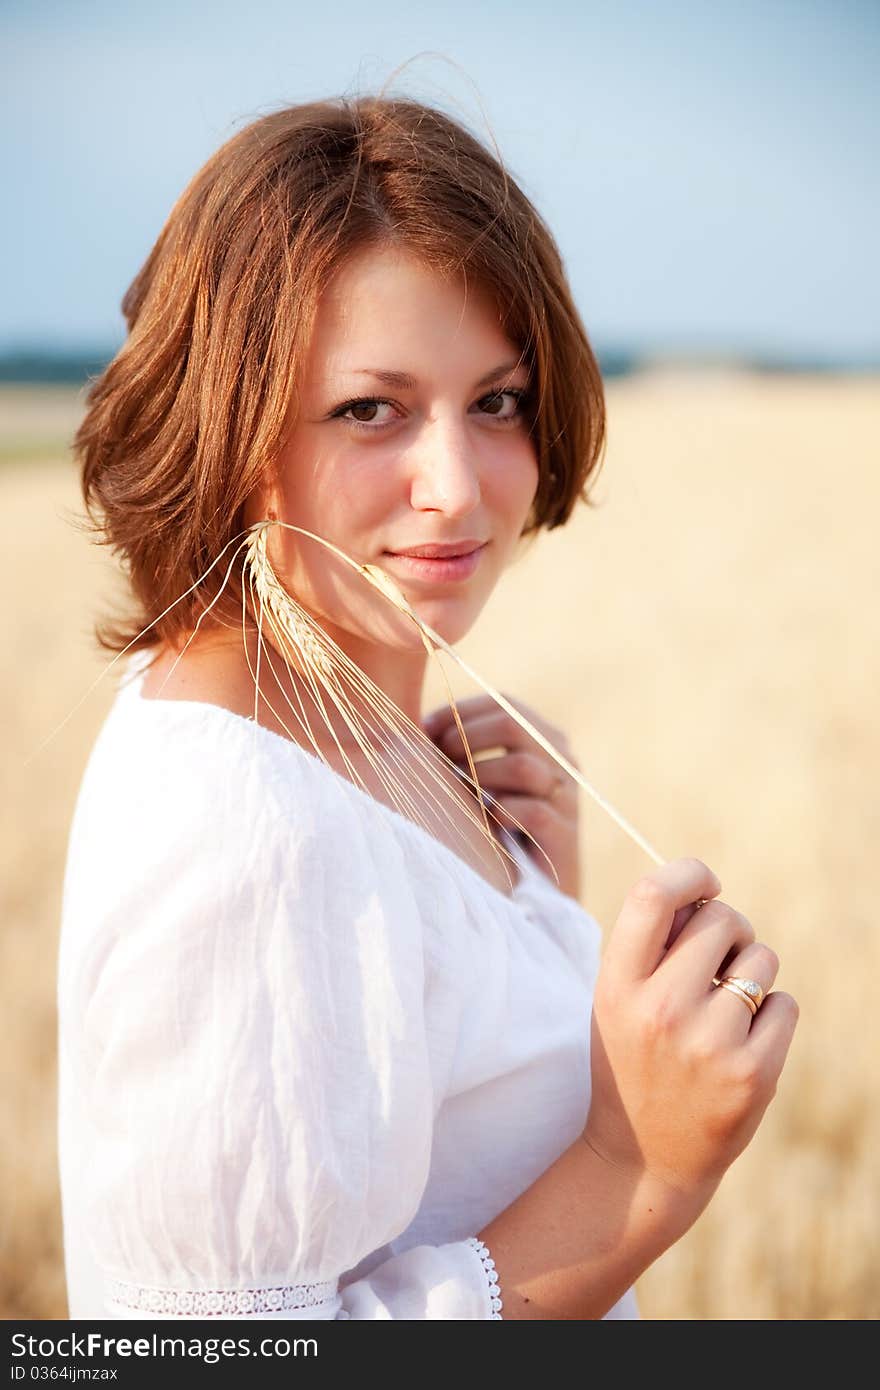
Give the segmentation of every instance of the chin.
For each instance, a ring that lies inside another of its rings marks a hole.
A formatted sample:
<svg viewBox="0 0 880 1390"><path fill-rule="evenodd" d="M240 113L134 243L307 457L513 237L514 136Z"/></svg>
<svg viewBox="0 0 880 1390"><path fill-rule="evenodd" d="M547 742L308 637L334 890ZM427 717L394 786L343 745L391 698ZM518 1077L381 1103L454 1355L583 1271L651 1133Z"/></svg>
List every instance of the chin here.
<svg viewBox="0 0 880 1390"><path fill-rule="evenodd" d="M467 604L447 598L426 600L421 602L410 601L415 613L450 645L454 645L463 639L473 627L483 605Z"/></svg>

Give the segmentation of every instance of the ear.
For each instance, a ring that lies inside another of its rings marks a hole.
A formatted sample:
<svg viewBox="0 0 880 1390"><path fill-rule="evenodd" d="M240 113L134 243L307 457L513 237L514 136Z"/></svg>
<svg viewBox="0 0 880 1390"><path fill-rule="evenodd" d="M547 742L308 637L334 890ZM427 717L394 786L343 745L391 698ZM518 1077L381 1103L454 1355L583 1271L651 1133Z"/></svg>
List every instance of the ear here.
<svg viewBox="0 0 880 1390"><path fill-rule="evenodd" d="M267 479L252 490L248 497L244 511L244 522L246 527L266 519L277 520L280 514L280 502L277 483L272 480Z"/></svg>
<svg viewBox="0 0 880 1390"><path fill-rule="evenodd" d="M270 520L279 520L283 512L283 499L278 479L273 472L270 476L265 479L262 486L263 503L265 509L263 515Z"/></svg>

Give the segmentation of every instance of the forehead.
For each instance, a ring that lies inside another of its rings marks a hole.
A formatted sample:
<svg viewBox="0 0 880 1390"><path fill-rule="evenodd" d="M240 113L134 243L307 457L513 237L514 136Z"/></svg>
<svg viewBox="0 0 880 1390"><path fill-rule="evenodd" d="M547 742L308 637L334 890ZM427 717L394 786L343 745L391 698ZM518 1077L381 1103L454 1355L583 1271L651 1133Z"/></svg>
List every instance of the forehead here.
<svg viewBox="0 0 880 1390"><path fill-rule="evenodd" d="M366 249L349 257L334 275L320 298L308 356L312 372L380 365L419 373L457 356L466 375L487 356L493 363L517 351L504 329L494 296L470 277L442 273L407 250L395 247Z"/></svg>

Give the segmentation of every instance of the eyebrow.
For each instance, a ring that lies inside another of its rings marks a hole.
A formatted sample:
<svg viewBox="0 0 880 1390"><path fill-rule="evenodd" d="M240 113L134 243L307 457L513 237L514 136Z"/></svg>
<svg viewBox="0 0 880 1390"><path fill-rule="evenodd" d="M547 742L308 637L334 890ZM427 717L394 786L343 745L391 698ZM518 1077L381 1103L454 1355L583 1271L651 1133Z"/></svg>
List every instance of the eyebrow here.
<svg viewBox="0 0 880 1390"><path fill-rule="evenodd" d="M354 369L353 374L371 376L397 389L414 390L418 384L415 378L407 373L390 369L374 368ZM502 364L484 375L475 384L477 388L488 385L502 375L513 372L516 368L521 367L528 371L528 364L521 359Z"/></svg>

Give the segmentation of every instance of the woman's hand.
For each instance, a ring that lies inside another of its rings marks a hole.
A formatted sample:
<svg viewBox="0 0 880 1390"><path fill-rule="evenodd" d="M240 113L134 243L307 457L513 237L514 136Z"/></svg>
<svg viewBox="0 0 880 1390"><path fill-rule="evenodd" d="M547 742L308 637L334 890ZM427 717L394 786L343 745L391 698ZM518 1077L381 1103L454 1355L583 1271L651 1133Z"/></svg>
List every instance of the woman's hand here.
<svg viewBox="0 0 880 1390"><path fill-rule="evenodd" d="M707 1203L726 1169L749 1143L775 1091L798 1018L798 1005L789 994L771 990L780 962L771 948L756 941L753 927L741 913L716 898L721 886L713 872L698 859L682 858L667 863L638 881L628 893L607 945L596 984L592 1022L592 1099L583 1137L608 1163L654 1177L662 1190L694 1205L694 1218ZM744 1001L727 989L712 984L725 973L758 981L767 996L754 1016ZM710 900L696 909L698 899Z"/></svg>
<svg viewBox="0 0 880 1390"><path fill-rule="evenodd" d="M488 808L508 830L516 829L508 811L527 829L553 863L561 891L577 899L580 889L579 811L580 787L522 727L488 695L480 695L455 702L473 755L495 746L505 749L499 756L475 762L480 786L495 798ZM421 724L433 743L470 775L464 748L451 708L443 706L427 715ZM505 698L549 740L575 767L579 767L565 735L525 705L505 694ZM525 849L551 881L554 877L544 857L528 841Z"/></svg>

